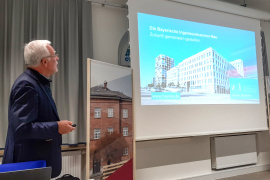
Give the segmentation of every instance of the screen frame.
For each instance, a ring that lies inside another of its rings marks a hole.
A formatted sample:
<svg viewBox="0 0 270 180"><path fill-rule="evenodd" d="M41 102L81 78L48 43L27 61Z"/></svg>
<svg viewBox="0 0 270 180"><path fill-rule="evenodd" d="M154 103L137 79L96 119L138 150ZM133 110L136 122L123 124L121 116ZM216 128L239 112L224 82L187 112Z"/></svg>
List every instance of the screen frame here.
<svg viewBox="0 0 270 180"><path fill-rule="evenodd" d="M131 66L134 70L133 78L134 118L136 129L136 141L183 137L211 135L263 131L268 129L266 114L264 79L262 69L261 37L260 36L260 21L255 19L249 18L212 10L169 1L158 0L158 2L153 0L144 1L140 0L131 0L128 2L129 10L129 22L131 57ZM255 32L258 74L259 83L260 105L230 105L229 109L227 105L204 105L204 107L198 105L186 106L185 108L178 106L141 106L140 97L140 71L138 41L138 25L137 12L172 18L209 24L220 26L246 30ZM182 111L188 114L194 114L194 109L200 109L200 116L186 116L180 119ZM242 117L238 113L239 111L248 113ZM215 115L211 117L206 113L211 111ZM234 122L233 119L242 118L240 122ZM168 117L163 114L174 114ZM170 9L170 11L162 11L162 9ZM203 115L205 121L200 121ZM215 106L214 111L210 110ZM257 115L254 116L254 111Z"/></svg>

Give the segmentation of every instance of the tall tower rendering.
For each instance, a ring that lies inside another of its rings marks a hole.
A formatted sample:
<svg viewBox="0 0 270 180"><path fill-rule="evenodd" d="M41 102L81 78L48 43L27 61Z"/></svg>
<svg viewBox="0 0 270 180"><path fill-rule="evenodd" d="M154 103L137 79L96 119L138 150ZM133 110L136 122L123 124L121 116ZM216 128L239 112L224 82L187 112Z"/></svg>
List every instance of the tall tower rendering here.
<svg viewBox="0 0 270 180"><path fill-rule="evenodd" d="M166 87L167 81L167 71L174 67L174 59L162 54L156 57L155 72L155 86L159 86Z"/></svg>

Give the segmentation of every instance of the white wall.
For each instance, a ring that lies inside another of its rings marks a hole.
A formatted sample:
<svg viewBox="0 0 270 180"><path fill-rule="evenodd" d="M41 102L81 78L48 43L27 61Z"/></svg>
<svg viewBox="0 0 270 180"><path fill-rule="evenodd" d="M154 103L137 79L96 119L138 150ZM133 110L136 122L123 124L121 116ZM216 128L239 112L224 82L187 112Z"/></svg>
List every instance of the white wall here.
<svg viewBox="0 0 270 180"><path fill-rule="evenodd" d="M138 142L136 144L136 180L167 179L183 179L191 177L201 179L213 179L213 177L223 177L263 170L269 168L270 160L270 139L268 131L264 132L259 132L257 138L258 161L257 165L248 166L239 168L234 168L233 170L215 171L211 170L210 149L210 136L206 136L189 138L184 138L161 140ZM93 31L94 59L115 64L118 64L118 46L121 39L128 27L127 10L118 8L109 7L93 4ZM262 22L262 29L265 33L267 46L268 59L270 59L270 22Z"/></svg>
<svg viewBox="0 0 270 180"><path fill-rule="evenodd" d="M270 159L270 139L268 131L257 133L258 164L249 166L217 171L211 170L210 136L206 136L189 138L185 138L161 140L140 142L136 142L136 179L141 180L155 180L164 179L168 180L179 179L203 179L214 179L223 178L250 172L263 170L269 167Z"/></svg>
<svg viewBox="0 0 270 180"><path fill-rule="evenodd" d="M128 13L127 9L109 6L103 6L99 4L93 3L92 6L93 39L93 57L94 59L114 64L118 64L118 49L119 43L122 37L128 28L128 22L127 13Z"/></svg>

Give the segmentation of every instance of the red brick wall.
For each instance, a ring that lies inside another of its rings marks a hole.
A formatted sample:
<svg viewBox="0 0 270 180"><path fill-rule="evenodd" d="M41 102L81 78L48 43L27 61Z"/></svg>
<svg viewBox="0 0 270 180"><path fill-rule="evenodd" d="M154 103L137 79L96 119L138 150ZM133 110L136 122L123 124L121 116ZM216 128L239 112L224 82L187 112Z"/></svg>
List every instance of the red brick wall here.
<svg viewBox="0 0 270 180"><path fill-rule="evenodd" d="M126 156L122 156L121 160L123 161L128 160L132 158L133 158L133 136L130 136L125 138L127 142L128 146L128 155Z"/></svg>
<svg viewBox="0 0 270 180"><path fill-rule="evenodd" d="M133 136L133 117L132 106L132 102L129 102L125 101L127 102L122 102L120 103L121 115L121 133L123 133L123 127L128 127L128 132L129 136ZM123 118L123 109L128 109L128 118Z"/></svg>
<svg viewBox="0 0 270 180"><path fill-rule="evenodd" d="M91 97L90 108L90 149L93 149L95 147L94 130L95 129L101 129L101 137L105 135L108 131L109 130L107 129L112 127L114 132L118 132L122 134L123 132L123 127L128 127L128 136L124 136L128 144L129 149L128 151L128 155L122 157L122 160L127 160L132 158L133 156L133 122L132 102L126 101L119 102L121 101L119 100L107 99L92 99ZM101 108L101 118L95 118L94 116L95 112L95 108ZM113 108L114 116L112 117L108 117L108 108ZM123 109L128 109L128 118L123 118ZM107 161L101 161L101 166L107 165ZM92 169L93 167L93 160L91 160L90 168Z"/></svg>
<svg viewBox="0 0 270 180"><path fill-rule="evenodd" d="M94 140L94 129L98 129L97 128L101 129L101 136L104 136L107 132L109 127L112 127L114 131L115 132L119 132L119 100L101 99L91 99L90 112L90 140ZM96 108L101 108L101 118L94 118L95 107ZM114 116L112 117L108 117L108 108L113 108L114 114Z"/></svg>

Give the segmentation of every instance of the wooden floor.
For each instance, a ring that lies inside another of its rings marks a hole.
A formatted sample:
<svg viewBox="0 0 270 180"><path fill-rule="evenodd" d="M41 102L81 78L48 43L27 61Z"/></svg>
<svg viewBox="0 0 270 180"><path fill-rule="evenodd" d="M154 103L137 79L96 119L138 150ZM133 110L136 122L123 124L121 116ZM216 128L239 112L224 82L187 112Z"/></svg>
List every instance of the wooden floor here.
<svg viewBox="0 0 270 180"><path fill-rule="evenodd" d="M238 176L234 176L234 177L219 179L222 180L270 180L270 170L266 171L263 171L254 173L248 174Z"/></svg>

